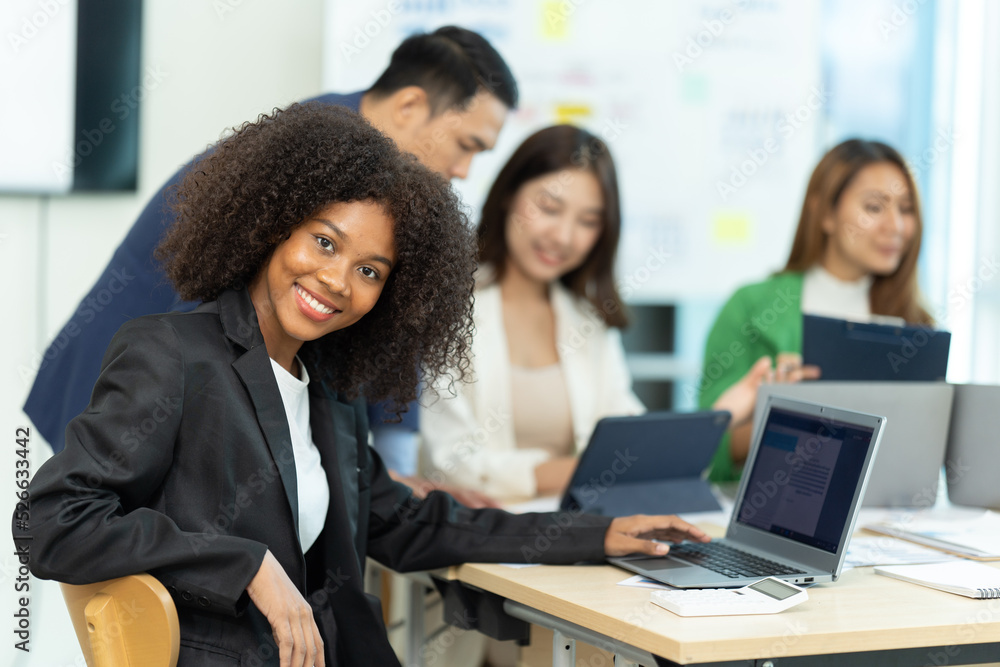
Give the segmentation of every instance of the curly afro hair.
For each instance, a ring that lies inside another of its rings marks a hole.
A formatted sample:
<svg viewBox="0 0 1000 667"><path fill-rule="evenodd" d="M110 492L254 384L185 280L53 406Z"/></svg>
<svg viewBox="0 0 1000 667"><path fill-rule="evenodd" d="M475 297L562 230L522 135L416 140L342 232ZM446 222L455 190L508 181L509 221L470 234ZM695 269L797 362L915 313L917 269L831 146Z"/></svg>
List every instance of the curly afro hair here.
<svg viewBox="0 0 1000 667"><path fill-rule="evenodd" d="M454 382L467 377L475 267L475 239L449 183L417 162L358 115L342 107L312 103L290 106L241 125L191 166L169 198L177 219L155 252L171 281L184 300L215 300L224 290L245 288L266 265L276 247L290 236L293 229L319 210L335 202L369 201L379 204L393 220L397 260L376 305L358 323L304 344L299 355L326 386L351 398L363 395L370 401L388 401L390 412L402 412L424 386L443 376Z"/></svg>

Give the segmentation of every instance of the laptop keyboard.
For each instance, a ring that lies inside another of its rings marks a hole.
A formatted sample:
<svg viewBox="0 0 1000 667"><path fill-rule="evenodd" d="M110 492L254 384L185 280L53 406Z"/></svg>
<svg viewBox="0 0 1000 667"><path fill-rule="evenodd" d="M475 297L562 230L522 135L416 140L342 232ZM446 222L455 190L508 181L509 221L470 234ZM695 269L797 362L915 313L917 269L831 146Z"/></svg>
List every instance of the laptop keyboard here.
<svg viewBox="0 0 1000 667"><path fill-rule="evenodd" d="M693 543L671 546L670 555L732 578L751 577L761 577L779 575L804 574L801 570L793 569L774 561L762 558L718 542Z"/></svg>

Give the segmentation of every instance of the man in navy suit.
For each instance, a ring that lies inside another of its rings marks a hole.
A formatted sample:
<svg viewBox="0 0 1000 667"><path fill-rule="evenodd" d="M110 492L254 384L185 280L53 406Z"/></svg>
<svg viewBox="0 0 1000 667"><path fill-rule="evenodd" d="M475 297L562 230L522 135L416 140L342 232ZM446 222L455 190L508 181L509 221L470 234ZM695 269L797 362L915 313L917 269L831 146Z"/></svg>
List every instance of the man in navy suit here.
<svg viewBox="0 0 1000 667"><path fill-rule="evenodd" d="M473 156L494 146L508 112L517 106L517 85L505 61L481 35L461 28L449 26L406 39L394 52L389 66L369 90L344 95L331 93L311 100L352 108L431 169L450 179L466 177ZM166 195L198 157L180 170L152 197L104 270L45 353L23 410L56 453L63 449L65 426L86 407L100 370L101 359L114 334L128 320L145 314L190 310L198 304L182 301L167 281L152 252L173 220ZM416 413L411 409L397 425L384 423L385 411L379 406L371 406L370 415L376 446L395 476L423 496L433 486L415 476ZM475 507L494 504L476 491L448 488L460 501Z"/></svg>

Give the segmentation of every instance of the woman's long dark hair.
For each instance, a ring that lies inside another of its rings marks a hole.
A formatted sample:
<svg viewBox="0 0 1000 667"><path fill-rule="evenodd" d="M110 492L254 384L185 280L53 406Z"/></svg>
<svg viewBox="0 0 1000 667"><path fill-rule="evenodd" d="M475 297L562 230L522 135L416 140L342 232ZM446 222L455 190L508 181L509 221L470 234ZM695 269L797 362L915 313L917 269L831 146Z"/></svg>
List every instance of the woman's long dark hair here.
<svg viewBox="0 0 1000 667"><path fill-rule="evenodd" d="M603 198L602 230L592 250L582 264L559 279L573 294L590 302L608 326L621 328L627 324L624 306L615 284L614 266L620 235L621 222L619 194L615 167L607 145L597 137L583 129L569 125L557 125L539 131L527 138L514 153L499 173L485 201L478 230L480 264L492 264L495 271L495 279L499 282L506 270L508 251L505 236L505 229L511 205L518 190L527 182L548 174L568 169L583 169L593 174L599 182Z"/></svg>

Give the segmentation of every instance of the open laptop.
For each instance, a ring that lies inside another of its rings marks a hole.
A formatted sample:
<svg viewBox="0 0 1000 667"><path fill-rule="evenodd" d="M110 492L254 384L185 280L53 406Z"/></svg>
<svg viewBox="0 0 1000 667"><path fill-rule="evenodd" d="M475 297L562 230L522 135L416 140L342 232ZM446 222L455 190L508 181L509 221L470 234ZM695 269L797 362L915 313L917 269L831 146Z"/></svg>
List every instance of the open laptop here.
<svg viewBox="0 0 1000 667"><path fill-rule="evenodd" d="M931 507L936 501L952 412L954 386L937 382L848 382L837 381L763 385L759 389L754 421L755 426L761 424L767 396L780 396L882 415L892 424L883 437L863 500L863 507Z"/></svg>
<svg viewBox="0 0 1000 667"><path fill-rule="evenodd" d="M945 470L949 500L954 504L988 508L1000 509L1000 484L997 479L1000 462L1000 386L992 385L954 385L955 395L945 463Z"/></svg>
<svg viewBox="0 0 1000 667"><path fill-rule="evenodd" d="M811 315L803 315L803 333L802 354L804 363L818 366L822 369L821 381L944 381L948 363L951 333L920 326L863 323Z"/></svg>
<svg viewBox="0 0 1000 667"><path fill-rule="evenodd" d="M690 413L655 412L637 416L604 418L597 423L587 447L581 455L573 476L561 501L561 509L616 516L627 516L640 513L653 514L672 514L705 511L717 511L722 509L702 474L708 465L731 418L728 412L707 411Z"/></svg>
<svg viewBox="0 0 1000 667"><path fill-rule="evenodd" d="M681 588L710 588L741 587L770 575L798 584L833 582L839 576L886 420L882 417L780 397L770 396L760 427L756 430L725 538L705 544L687 543L673 546L665 557L634 556L608 559L611 563L647 577Z"/></svg>

